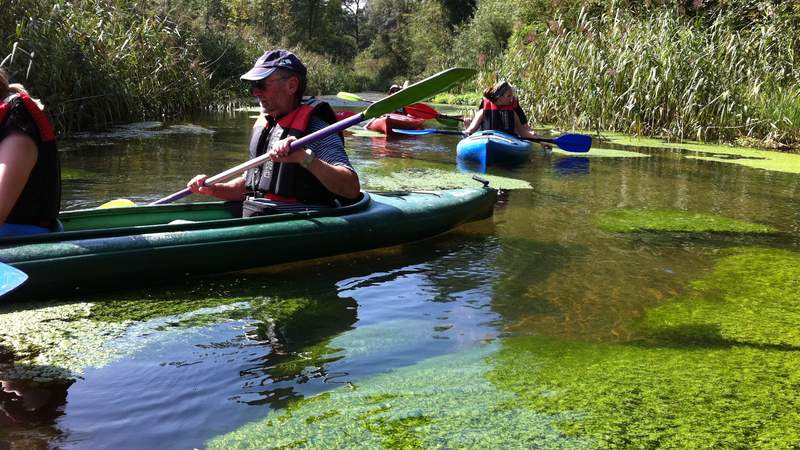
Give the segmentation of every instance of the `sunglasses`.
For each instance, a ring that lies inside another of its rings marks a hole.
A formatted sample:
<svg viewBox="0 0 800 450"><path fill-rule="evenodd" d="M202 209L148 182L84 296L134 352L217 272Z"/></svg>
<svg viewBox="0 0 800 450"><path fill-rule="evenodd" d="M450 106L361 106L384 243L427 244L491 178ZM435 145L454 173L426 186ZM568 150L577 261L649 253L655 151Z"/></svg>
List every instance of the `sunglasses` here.
<svg viewBox="0 0 800 450"><path fill-rule="evenodd" d="M251 81L250 82L251 91L260 90L265 90L269 85L273 84L278 81L284 80L288 79L285 76L280 78L276 78L271 80L263 79L259 80Z"/></svg>

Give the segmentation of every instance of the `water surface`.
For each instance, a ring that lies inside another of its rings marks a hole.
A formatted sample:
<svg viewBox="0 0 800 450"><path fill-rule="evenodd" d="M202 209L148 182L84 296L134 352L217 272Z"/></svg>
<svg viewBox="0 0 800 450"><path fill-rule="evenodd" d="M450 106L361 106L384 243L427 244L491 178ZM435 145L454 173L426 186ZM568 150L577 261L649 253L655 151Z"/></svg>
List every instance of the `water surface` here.
<svg viewBox="0 0 800 450"><path fill-rule="evenodd" d="M590 155L576 155L536 148L529 162L513 167L489 167L488 174L526 181L533 188L512 190L503 195L493 217L426 241L374 251L73 299L3 306L0 315L0 372L8 381L0 396L0 442L16 448L355 448L494 448L527 447L559 448L656 447L779 447L797 445L798 384L800 228L798 174L742 166L709 150L709 159L698 158L698 150L656 146L638 147L597 141ZM195 173L215 174L243 161L253 112L199 116L188 122L135 124L110 133L81 136L62 143L65 209L93 207L118 197L146 203L181 189ZM384 185L390 173L412 177L422 169L456 173L455 136L439 135L391 140L361 132L346 133L347 149L367 188ZM610 230L603 220L621 215L643 227L633 233ZM723 219L769 226L769 233L730 228ZM709 228L695 228L701 216Z"/></svg>

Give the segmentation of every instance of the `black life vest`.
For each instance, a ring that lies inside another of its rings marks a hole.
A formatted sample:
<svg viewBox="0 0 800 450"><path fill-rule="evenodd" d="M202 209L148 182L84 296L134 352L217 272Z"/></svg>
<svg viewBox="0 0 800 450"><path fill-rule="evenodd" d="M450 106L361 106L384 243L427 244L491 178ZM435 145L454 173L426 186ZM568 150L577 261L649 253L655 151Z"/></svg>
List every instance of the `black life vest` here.
<svg viewBox="0 0 800 450"><path fill-rule="evenodd" d="M247 171L246 184L247 195L253 197L268 196L273 199L292 202L309 203L334 204L338 197L324 187L314 175L299 164L293 163L279 163L268 160L260 166ZM276 122L272 118L261 115L254 125L249 146L249 155L251 159L266 153L276 142L289 136L302 137L307 134L311 117L315 116L330 124L336 122L335 111L326 103L312 98L301 103L299 107ZM342 134L340 138L344 142Z"/></svg>
<svg viewBox="0 0 800 450"><path fill-rule="evenodd" d="M512 104L503 106L499 106L484 97L482 104L483 114L481 125L481 130L493 130L515 135L515 109L519 107L516 98Z"/></svg>
<svg viewBox="0 0 800 450"><path fill-rule="evenodd" d="M44 113L33 100L26 93L20 93L9 96L0 102L0 141L17 131L9 122L10 114L28 114L32 119L37 129L37 134L34 138L38 151L37 160L29 176L24 188L6 219L6 223L27 224L45 227L50 227L54 224L59 212L61 191L60 178L60 168L54 130L50 122Z"/></svg>

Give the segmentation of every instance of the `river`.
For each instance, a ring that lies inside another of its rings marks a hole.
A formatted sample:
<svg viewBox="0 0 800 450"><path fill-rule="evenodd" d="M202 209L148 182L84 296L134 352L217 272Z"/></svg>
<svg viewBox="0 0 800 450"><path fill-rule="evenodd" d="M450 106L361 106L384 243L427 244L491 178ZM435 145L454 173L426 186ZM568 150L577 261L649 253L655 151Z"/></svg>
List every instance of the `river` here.
<svg viewBox="0 0 800 450"><path fill-rule="evenodd" d="M536 146L530 161L512 167L489 167L486 174L531 185L505 191L492 217L423 242L317 260L69 299L2 305L0 315L0 372L7 383L0 393L0 448L126 449L257 448L438 448L779 447L798 443L796 412L800 406L800 293L800 179L796 154L763 168L775 154L695 145L674 145L601 134L589 154L569 154ZM182 189L193 174L215 174L244 160L254 111L206 114L189 120L132 124L104 133L88 133L61 142L64 209L90 208L120 197L142 204ZM440 135L393 139L348 130L346 147L366 189L384 189L392 183L424 189L427 176L459 172L454 160L458 136Z"/></svg>

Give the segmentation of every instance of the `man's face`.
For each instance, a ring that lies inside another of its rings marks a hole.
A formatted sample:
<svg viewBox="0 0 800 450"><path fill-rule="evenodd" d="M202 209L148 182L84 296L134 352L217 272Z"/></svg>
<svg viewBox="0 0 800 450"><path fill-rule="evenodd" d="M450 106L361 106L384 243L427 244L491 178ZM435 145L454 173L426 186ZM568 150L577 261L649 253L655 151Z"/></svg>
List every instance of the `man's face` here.
<svg viewBox="0 0 800 450"><path fill-rule="evenodd" d="M274 117L278 117L292 111L294 93L297 88L298 80L294 77L283 76L277 73L273 73L267 78L257 81L252 82L251 92L260 102L262 113L268 114Z"/></svg>

